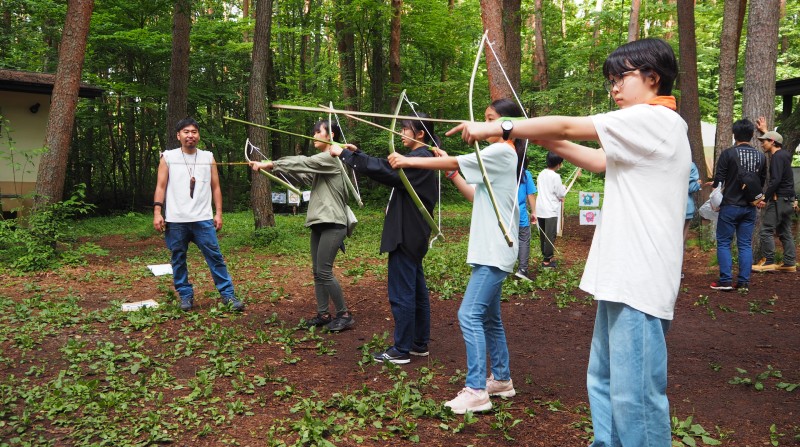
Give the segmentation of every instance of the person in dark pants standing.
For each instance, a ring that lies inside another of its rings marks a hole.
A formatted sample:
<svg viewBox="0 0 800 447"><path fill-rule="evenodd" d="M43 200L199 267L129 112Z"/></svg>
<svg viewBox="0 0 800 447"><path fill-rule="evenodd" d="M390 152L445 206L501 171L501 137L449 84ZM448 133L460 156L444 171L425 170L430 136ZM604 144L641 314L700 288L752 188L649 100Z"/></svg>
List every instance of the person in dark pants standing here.
<svg viewBox="0 0 800 447"><path fill-rule="evenodd" d="M755 129L754 124L745 118L734 123L732 128L736 145L722 152L717 162L712 186L716 188L720 183L724 183L723 196L720 208L716 234L718 263L720 272L719 279L710 285L712 289L724 291L749 288L752 260L752 235L757 215L756 206L745 199L739 178L739 166L747 171L758 173L762 189L766 179L766 156L748 143L752 140ZM739 271L736 284L733 285L731 244L735 234L737 242Z"/></svg>
<svg viewBox="0 0 800 447"><path fill-rule="evenodd" d="M759 208L763 208L762 223L760 234L760 250L763 256L763 262L752 266L752 271L761 272L779 271L786 272L796 272L796 253L794 239L792 233L792 216L796 199L795 195L793 173L791 167L791 156L787 151L782 149L783 137L775 131L769 131L758 137L765 153L770 154L769 179L765 193L765 202L759 203ZM774 235L776 230L783 248L783 262L780 266L775 263L775 246Z"/></svg>

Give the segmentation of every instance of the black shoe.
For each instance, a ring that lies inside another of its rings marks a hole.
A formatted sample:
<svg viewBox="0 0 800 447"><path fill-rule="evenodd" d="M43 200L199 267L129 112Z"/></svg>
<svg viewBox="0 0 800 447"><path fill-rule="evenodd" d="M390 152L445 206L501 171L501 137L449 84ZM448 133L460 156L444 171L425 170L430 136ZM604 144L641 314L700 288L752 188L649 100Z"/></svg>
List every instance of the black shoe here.
<svg viewBox="0 0 800 447"><path fill-rule="evenodd" d="M744 292L749 292L749 283L737 283L734 288L737 290L735 291Z"/></svg>
<svg viewBox="0 0 800 447"><path fill-rule="evenodd" d="M346 330L352 328L355 324L355 320L350 312L338 312L336 318L331 321L327 326L327 329L332 332L338 332Z"/></svg>
<svg viewBox="0 0 800 447"><path fill-rule="evenodd" d="M521 271L517 271L514 275L515 278L520 279L524 281L532 281L532 280L528 275L527 273Z"/></svg>
<svg viewBox="0 0 800 447"><path fill-rule="evenodd" d="M318 314L314 317L310 319L305 321L304 327L308 328L315 327L320 327L325 326L332 322L332 317L328 312L323 314Z"/></svg>
<svg viewBox="0 0 800 447"><path fill-rule="evenodd" d="M390 362L394 364L406 364L410 362L410 358L409 354L404 354L400 352L393 347L389 347L386 351L382 352L374 353L373 357L376 362Z"/></svg>
<svg viewBox="0 0 800 447"><path fill-rule="evenodd" d="M543 268L556 268L557 266L557 261L553 260L552 260L548 262L543 262L542 265Z"/></svg>
<svg viewBox="0 0 800 447"><path fill-rule="evenodd" d="M193 305L193 296L189 296L187 297L181 297L180 301L180 309L183 311L188 311L192 309Z"/></svg>
<svg viewBox="0 0 800 447"><path fill-rule="evenodd" d="M429 355L429 353L427 345L419 345L413 344L409 354L413 356L424 357Z"/></svg>
<svg viewBox="0 0 800 447"><path fill-rule="evenodd" d="M716 281L711 283L710 288L714 289L715 290L726 291L730 291L734 290L734 288L730 282L726 282Z"/></svg>
<svg viewBox="0 0 800 447"><path fill-rule="evenodd" d="M242 301L235 297L223 297L223 304L229 306L231 310L239 312L243 310L245 306Z"/></svg>

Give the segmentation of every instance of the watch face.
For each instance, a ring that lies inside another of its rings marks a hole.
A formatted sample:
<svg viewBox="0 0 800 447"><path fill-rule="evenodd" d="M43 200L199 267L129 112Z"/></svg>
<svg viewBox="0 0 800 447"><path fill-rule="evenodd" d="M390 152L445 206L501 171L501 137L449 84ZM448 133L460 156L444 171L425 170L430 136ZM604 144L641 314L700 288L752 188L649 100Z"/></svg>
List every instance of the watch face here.
<svg viewBox="0 0 800 447"><path fill-rule="evenodd" d="M501 128L508 131L512 129L513 128L513 124L512 121L508 120L501 122Z"/></svg>

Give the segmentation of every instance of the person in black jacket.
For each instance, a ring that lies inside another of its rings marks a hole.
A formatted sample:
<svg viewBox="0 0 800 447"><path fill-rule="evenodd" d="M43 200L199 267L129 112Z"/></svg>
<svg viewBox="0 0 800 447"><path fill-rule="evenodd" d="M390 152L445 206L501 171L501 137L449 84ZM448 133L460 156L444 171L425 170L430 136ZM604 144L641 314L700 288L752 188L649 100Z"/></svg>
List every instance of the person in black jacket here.
<svg viewBox="0 0 800 447"><path fill-rule="evenodd" d="M791 156L788 151L782 150L783 138L780 134L774 131L767 131L759 138L764 152L770 154L769 179L765 192L765 202L760 203L759 208L764 208L760 234L760 248L764 261L752 266L752 270L758 272L778 271L791 272L796 272L796 254L794 240L792 233L792 217L795 199L794 180L791 165ZM776 229L783 248L783 265L779 266L775 264L775 249L774 234ZM759 118L759 124L763 121Z"/></svg>
<svg viewBox="0 0 800 447"><path fill-rule="evenodd" d="M386 159L374 157L360 152L351 144L342 149L331 150L331 155L338 156L357 173L366 175L373 180L393 188L386 210L380 248L380 253L388 253L388 296L395 324L394 333L394 345L373 355L375 361L402 364L410 363L410 355L427 356L430 333L430 309L429 294L423 269L423 258L427 252L431 229L402 183L398 172L392 168ZM423 119L429 116L423 113L416 113L423 120L402 120L403 145L411 151L405 155L411 157L434 157L428 145L440 146L439 139L433 133L433 123ZM439 187L437 177L433 171L417 169L406 169L406 176L419 196L428 212L432 213L437 200Z"/></svg>
<svg viewBox="0 0 800 447"><path fill-rule="evenodd" d="M710 284L712 289L726 291L749 288L752 260L752 235L757 215L756 206L745 199L739 179L739 166L748 171L757 173L761 181L762 190L765 183L767 169L765 155L749 144L753 137L756 126L749 120L743 119L733 123L733 133L736 144L722 152L717 162L712 186L716 188L720 183L724 184L716 232L718 261L720 273L719 280ZM739 271L735 287L732 281L732 266L731 243L735 234L737 239Z"/></svg>

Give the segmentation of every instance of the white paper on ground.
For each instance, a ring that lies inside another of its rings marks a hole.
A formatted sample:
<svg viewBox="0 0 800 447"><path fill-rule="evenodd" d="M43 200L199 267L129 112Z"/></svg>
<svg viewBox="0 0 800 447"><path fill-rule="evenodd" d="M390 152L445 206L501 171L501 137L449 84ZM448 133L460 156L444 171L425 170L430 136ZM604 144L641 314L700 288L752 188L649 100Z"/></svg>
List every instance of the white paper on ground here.
<svg viewBox="0 0 800 447"><path fill-rule="evenodd" d="M123 311L134 311L143 308L156 308L160 305L152 299L142 301L130 303L123 303L121 309Z"/></svg>
<svg viewBox="0 0 800 447"><path fill-rule="evenodd" d="M157 265L147 265L148 269L152 272L154 276L170 275L173 274L171 264L161 264Z"/></svg>

